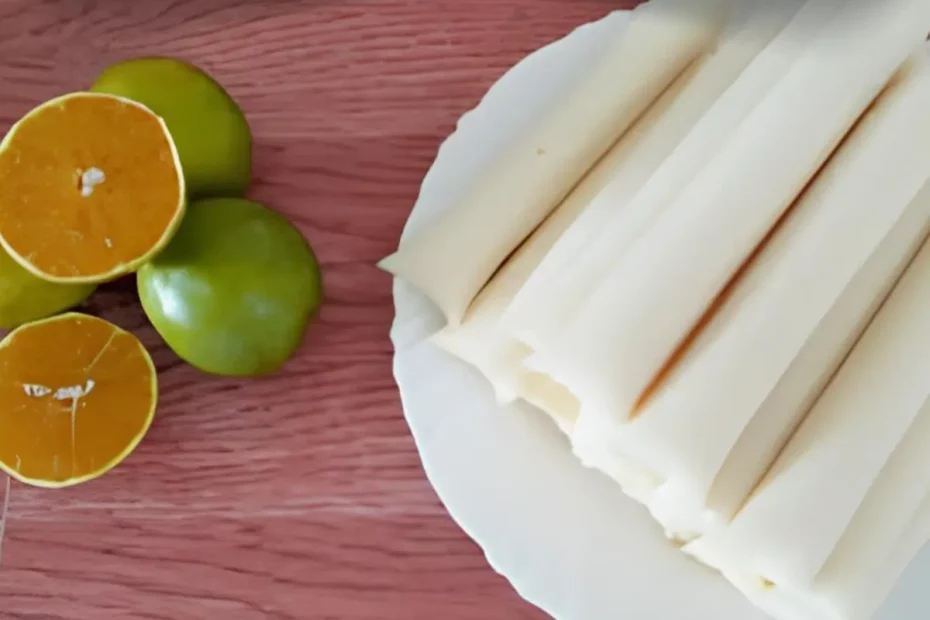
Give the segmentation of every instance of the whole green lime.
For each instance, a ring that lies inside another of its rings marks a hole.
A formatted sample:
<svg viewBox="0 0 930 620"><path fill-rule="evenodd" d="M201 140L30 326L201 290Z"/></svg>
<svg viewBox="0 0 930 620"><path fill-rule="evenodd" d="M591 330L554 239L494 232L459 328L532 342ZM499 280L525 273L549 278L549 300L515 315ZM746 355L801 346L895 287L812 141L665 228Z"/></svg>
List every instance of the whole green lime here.
<svg viewBox="0 0 930 620"><path fill-rule="evenodd" d="M204 71L186 62L170 58L157 57L133 59L110 66L93 82L92 91L122 96L143 104L163 118L176 144L186 179L189 195L193 198L220 196L243 196L250 184L252 161L252 135L243 112L224 88Z"/></svg>
<svg viewBox="0 0 930 620"><path fill-rule="evenodd" d="M87 284L64 284L47 282L30 273L16 262L6 251L0 248L0 329L10 330L30 322L46 318L75 306L87 299L95 291L95 286Z"/></svg>
<svg viewBox="0 0 930 620"><path fill-rule="evenodd" d="M166 342L182 359L208 373L229 376L256 376L269 374L279 369L294 353L300 344L308 322L321 303L322 285L319 265L309 245L297 229L281 215L246 199L210 199L191 204L178 232L164 252L138 272L139 293L146 314Z"/></svg>

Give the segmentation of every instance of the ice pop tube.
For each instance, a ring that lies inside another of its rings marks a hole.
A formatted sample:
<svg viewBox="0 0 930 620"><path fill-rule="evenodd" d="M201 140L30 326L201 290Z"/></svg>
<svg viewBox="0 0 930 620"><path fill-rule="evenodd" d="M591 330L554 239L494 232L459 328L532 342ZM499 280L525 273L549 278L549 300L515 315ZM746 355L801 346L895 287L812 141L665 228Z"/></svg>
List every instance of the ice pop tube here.
<svg viewBox="0 0 930 620"><path fill-rule="evenodd" d="M568 390L551 380L548 376L535 373L527 373L521 376L518 388L519 397L548 415L566 435L571 436L578 414L579 406L577 400Z"/></svg>
<svg viewBox="0 0 930 620"><path fill-rule="evenodd" d="M458 325L475 296L512 251L538 226L587 172L689 64L715 44L726 17L727 2L720 0L651 0L632 11L630 22L623 34L546 115L487 168L486 178L428 227L403 243L397 252L380 262L381 267L416 286L441 309L449 323Z"/></svg>
<svg viewBox="0 0 930 620"><path fill-rule="evenodd" d="M622 138L594 167L559 206L511 256L477 296L458 325L448 324L432 337L433 342L446 351L476 367L491 383L500 404L511 402L517 398L517 387L523 372L522 361L531 351L525 344L512 337L500 324L500 318L526 280L546 254L580 213L586 209L620 167L640 165L651 134L667 122L666 113L688 87L699 64L687 68Z"/></svg>
<svg viewBox="0 0 930 620"><path fill-rule="evenodd" d="M704 74L707 91L721 94L681 140L675 149L648 178L630 173L620 174L566 233L526 283L505 315L505 323L511 331L543 356L547 348L636 239L656 220L672 201L699 173L737 130L742 122L767 95L838 11L844 0L811 0L800 6L795 2L767 3L752 13L744 28L723 44Z"/></svg>
<svg viewBox="0 0 930 620"><path fill-rule="evenodd" d="M779 620L868 620L885 599L908 564L930 537L930 456L926 449L930 439L930 402L923 404L916 420L884 467L823 567L808 585L786 585L763 580L743 569L714 546L714 537L698 541L685 548L687 553L723 568L724 574L756 604Z"/></svg>
<svg viewBox="0 0 930 620"><path fill-rule="evenodd" d="M909 56L925 41L930 25L930 4L923 0L891 0L880 3L863 0L850 0L766 98L757 106L728 143L643 236L639 238L561 334L546 371L576 394L581 401L583 417L586 410L623 419L633 415L647 390L730 280Z"/></svg>
<svg viewBox="0 0 930 620"><path fill-rule="evenodd" d="M930 231L930 157L898 157L903 153L920 153L930 142L930 63L926 54L921 53L859 124L736 285L727 300L631 423L617 426L617 445L669 479L655 512L670 527L674 521L691 525L690 532L701 533L703 518L728 520L745 501L861 334Z"/></svg>
<svg viewBox="0 0 930 620"><path fill-rule="evenodd" d="M520 246L476 297L459 325L449 324L432 338L437 345L474 366L492 382L499 402L506 403L515 399L522 359L532 351L499 322L530 277L543 284L534 303L540 304L540 310L558 305L558 299L545 290L547 263L552 263L552 246L573 254L583 250L584 242L578 233L599 227L618 208L623 208L617 194L634 190L644 184L692 127L752 59L790 18L800 5L793 0L773 7L764 0L740 1L723 33L720 48L695 62L676 80L530 237Z"/></svg>
<svg viewBox="0 0 930 620"><path fill-rule="evenodd" d="M930 245L926 243L850 355L767 474L735 518L726 527L703 536L690 550L701 560L722 570L756 576L785 588L806 588L822 570L873 488L889 474L887 467L896 468L895 459L909 466L925 451L926 442L918 442L918 448L908 448L908 435L930 397L930 323L925 319L930 311ZM887 492L908 496L909 486L901 483Z"/></svg>
<svg viewBox="0 0 930 620"><path fill-rule="evenodd" d="M909 522L903 530L890 531L896 541L889 549L884 547L870 547L871 551L848 554L842 564L837 563L822 573L809 588L799 589L785 588L741 572L726 572L725 576L758 607L766 612L775 620L871 620L918 553L930 539L930 497L925 497L920 507L910 518ZM685 551L693 555L700 542L685 546Z"/></svg>

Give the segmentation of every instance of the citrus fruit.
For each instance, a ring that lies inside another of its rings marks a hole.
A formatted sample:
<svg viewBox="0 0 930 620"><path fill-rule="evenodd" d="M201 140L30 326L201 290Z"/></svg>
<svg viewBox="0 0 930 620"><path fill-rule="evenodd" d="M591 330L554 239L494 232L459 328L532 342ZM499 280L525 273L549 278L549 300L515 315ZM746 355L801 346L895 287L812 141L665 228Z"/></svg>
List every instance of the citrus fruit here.
<svg viewBox="0 0 930 620"><path fill-rule="evenodd" d="M84 301L93 293L95 286L88 284L63 284L44 281L26 270L11 258L7 252L0 248L0 329L12 329L28 322L44 318L73 307Z"/></svg>
<svg viewBox="0 0 930 620"><path fill-rule="evenodd" d="M142 103L163 117L175 140L191 197L242 196L251 182L252 140L250 129L243 112L222 86L202 70L186 62L171 58L155 57L133 59L110 66L95 81L90 90L123 96Z"/></svg>
<svg viewBox="0 0 930 620"><path fill-rule="evenodd" d="M0 243L21 266L46 281L95 284L135 271L167 243L183 216L185 200L184 184L174 144L162 120L142 105L119 97L90 93L72 93L40 105L15 124L0 145Z"/></svg>
<svg viewBox="0 0 930 620"><path fill-rule="evenodd" d="M22 326L10 333L0 344L0 469L24 483L46 487L66 487L96 478L120 463L139 443L151 424L157 400L157 384L154 366L143 345L132 335L103 320L82 314L70 313Z"/></svg>
<svg viewBox="0 0 930 620"><path fill-rule="evenodd" d="M139 292L146 314L169 346L184 360L208 373L231 376L257 376L274 372L291 357L300 344L308 322L320 303L322 292L320 269L311 248L297 229L281 215L245 199L211 199L192 204L177 235L161 255L141 269L138 275Z"/></svg>

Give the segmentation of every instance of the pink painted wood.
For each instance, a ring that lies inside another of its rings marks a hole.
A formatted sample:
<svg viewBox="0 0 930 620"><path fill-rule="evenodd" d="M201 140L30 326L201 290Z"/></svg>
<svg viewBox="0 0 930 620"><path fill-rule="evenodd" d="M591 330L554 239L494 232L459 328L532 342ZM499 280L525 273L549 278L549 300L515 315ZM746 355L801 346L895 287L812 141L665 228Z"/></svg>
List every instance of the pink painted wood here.
<svg viewBox="0 0 930 620"><path fill-rule="evenodd" d="M424 477L403 418L391 372L391 282L372 265L393 248L438 144L497 77L526 53L627 2L616 0L165 0L124 2L112 0L0 0L0 131L41 100L84 86L106 63L141 54L178 55L209 68L244 105L257 137L254 196L290 216L313 243L324 264L329 299L300 356L276 377L256 382L209 378L178 362L147 325L128 281L99 292L91 308L138 333L153 350L163 386L163 403L148 439L125 464L101 480L71 490L40 491L13 484L0 581L0 618L20 620L182 620L193 619L470 620L539 619L543 615L520 600L447 516Z"/></svg>

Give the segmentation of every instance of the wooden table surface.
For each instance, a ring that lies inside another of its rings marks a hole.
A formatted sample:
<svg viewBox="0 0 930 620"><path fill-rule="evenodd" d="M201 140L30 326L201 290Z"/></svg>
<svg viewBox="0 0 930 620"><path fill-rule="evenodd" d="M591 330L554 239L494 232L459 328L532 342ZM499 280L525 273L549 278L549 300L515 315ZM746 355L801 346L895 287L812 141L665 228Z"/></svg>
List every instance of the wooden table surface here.
<svg viewBox="0 0 930 620"><path fill-rule="evenodd" d="M4 620L184 620L188 619L529 620L545 617L518 597L449 518L425 478L403 417L391 371L391 281L372 264L393 249L439 143L494 80L526 53L629 1L611 0L0 0L0 132L34 105L63 91L81 89L106 63L141 54L175 55L195 61L214 73L244 106L256 135L254 197L292 217L313 244L324 265L328 300L299 357L274 379L238 382L204 376L179 362L153 332L136 304L132 281L110 285L93 300L90 309L134 330L152 348L162 381L162 405L148 439L126 463L102 479L71 490L44 491L13 484L0 573L0 617Z"/></svg>

